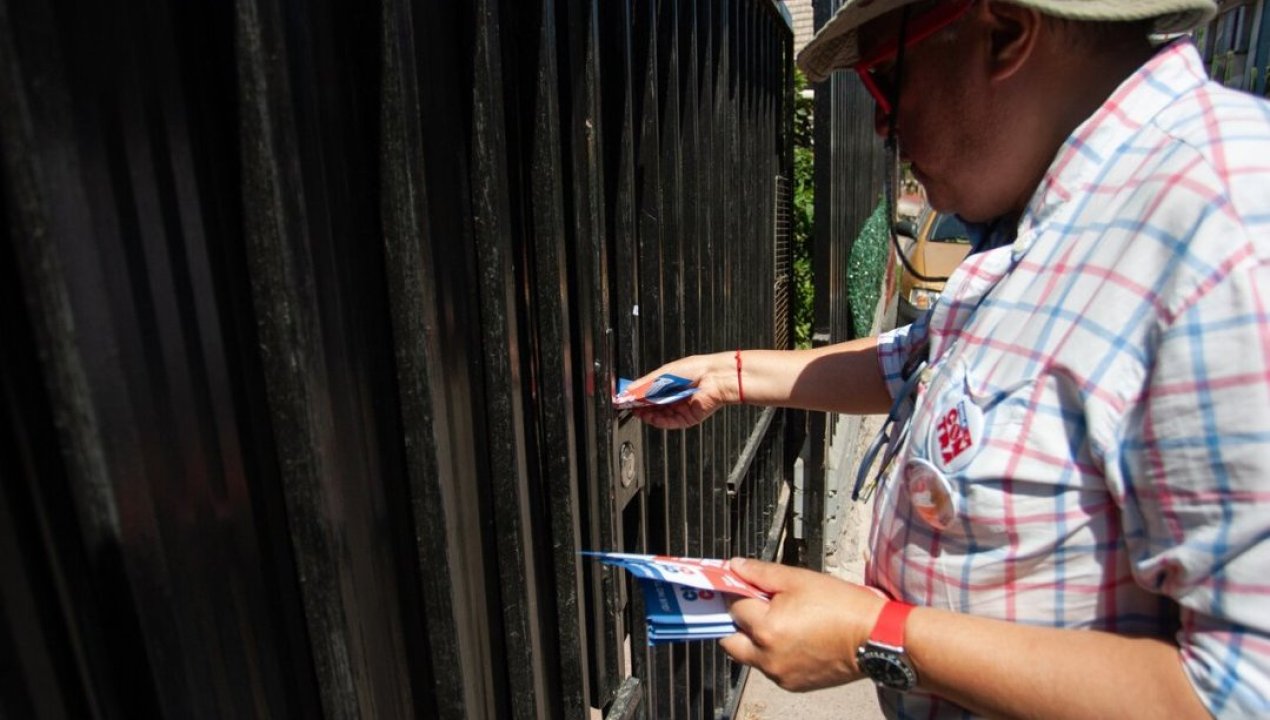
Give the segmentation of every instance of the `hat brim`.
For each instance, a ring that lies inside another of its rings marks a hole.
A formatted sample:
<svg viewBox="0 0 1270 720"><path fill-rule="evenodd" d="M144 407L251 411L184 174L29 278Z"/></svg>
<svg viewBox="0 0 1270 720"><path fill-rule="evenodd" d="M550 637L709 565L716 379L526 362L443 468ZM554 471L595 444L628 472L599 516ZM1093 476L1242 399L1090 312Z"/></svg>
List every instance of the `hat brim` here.
<svg viewBox="0 0 1270 720"><path fill-rule="evenodd" d="M918 0L846 0L797 57L796 63L810 81L817 82L823 80L836 69L853 67L859 60L857 33L859 26Z"/></svg>
<svg viewBox="0 0 1270 720"><path fill-rule="evenodd" d="M1189 32L1212 19L1218 8L1213 0L1096 0L1005 0L1012 3L1034 8L1049 15L1075 20L1115 22L1155 19L1151 32L1167 35ZM859 60L857 33L859 26L918 0L845 0L832 17L797 56L797 64L810 81L816 82L826 79L835 69L852 68Z"/></svg>

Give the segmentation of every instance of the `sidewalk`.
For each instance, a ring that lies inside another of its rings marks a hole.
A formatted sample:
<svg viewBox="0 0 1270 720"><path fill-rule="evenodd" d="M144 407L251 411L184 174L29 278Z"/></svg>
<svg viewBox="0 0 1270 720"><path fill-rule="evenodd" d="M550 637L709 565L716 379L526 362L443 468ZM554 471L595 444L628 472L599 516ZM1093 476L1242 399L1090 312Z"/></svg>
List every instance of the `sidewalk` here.
<svg viewBox="0 0 1270 720"><path fill-rule="evenodd" d="M801 720L878 720L884 717L879 707L873 683L863 680L844 686L807 693L792 693L782 690L757 670L751 671L737 711L736 720L779 720L790 718ZM826 539L826 571L846 580L857 582L862 580L872 506L863 504L851 505L848 500L842 504L841 533L836 539ZM845 462L838 463L832 472L854 474L856 461L880 426L883 416L870 416L860 419L852 448L845 454ZM850 483L838 482L839 487L850 487Z"/></svg>
<svg viewBox="0 0 1270 720"><path fill-rule="evenodd" d="M840 416L827 459L824 526L825 538L825 571L852 582L862 582L872 515L872 503L852 503L849 497L860 458L882 425L885 415L869 416ZM742 692L734 720L781 720L787 718L802 720L881 720L884 716L877 700L874 684L866 679L843 686L807 693L792 693L781 689L759 671L752 669ZM873 327L876 332L893 328L897 320L892 268L889 264L881 282L880 301L875 311Z"/></svg>

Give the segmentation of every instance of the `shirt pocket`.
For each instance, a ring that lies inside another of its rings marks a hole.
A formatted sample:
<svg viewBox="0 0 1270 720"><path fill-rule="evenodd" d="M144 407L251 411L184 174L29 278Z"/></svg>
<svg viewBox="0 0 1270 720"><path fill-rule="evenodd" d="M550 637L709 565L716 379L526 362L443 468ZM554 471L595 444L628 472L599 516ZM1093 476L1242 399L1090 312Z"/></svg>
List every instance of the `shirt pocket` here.
<svg viewBox="0 0 1270 720"><path fill-rule="evenodd" d="M993 388L976 378L964 359L955 358L935 368L916 408L908 441L907 457L923 459L951 478L981 474L985 466L996 467L1003 450L1008 450L1019 433L1028 423L1031 401L1035 396L1036 380L1020 379L1003 388Z"/></svg>
<svg viewBox="0 0 1270 720"><path fill-rule="evenodd" d="M1074 458L1084 453L1080 415L1064 411L1062 402L1052 402L1046 380L1036 377L1018 377L1003 384L985 382L964 360L956 357L935 372L915 412L904 463L896 473L901 485L909 486L911 479L928 492L932 484L931 468L943 479L938 485L949 493L957 517L941 529L946 534L994 535L993 529L1003 532L1020 515L1040 517L1053 514L1064 484L1083 485L1089 473ZM906 486L897 499L901 505L912 505L914 500ZM925 497L918 493L918 506Z"/></svg>

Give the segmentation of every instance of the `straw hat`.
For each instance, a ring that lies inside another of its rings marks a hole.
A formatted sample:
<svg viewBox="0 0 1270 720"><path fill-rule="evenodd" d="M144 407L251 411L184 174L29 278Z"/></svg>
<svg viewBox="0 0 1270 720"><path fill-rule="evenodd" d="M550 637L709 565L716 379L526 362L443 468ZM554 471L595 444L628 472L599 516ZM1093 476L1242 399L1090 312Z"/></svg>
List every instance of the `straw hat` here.
<svg viewBox="0 0 1270 720"><path fill-rule="evenodd" d="M1076 20L1101 21L1129 21L1154 19L1153 33L1170 34L1187 32L1210 20L1216 14L1217 0L1005 0L1012 3L1034 8L1048 15ZM821 81L835 69L852 67L859 60L856 33L859 26L916 0L845 0L832 18L798 55L797 63L811 81Z"/></svg>

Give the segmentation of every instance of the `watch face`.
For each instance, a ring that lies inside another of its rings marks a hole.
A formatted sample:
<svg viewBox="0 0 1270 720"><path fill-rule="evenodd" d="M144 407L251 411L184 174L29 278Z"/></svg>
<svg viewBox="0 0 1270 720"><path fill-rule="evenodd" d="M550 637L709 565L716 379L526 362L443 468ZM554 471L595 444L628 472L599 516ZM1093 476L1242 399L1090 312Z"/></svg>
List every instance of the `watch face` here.
<svg viewBox="0 0 1270 720"><path fill-rule="evenodd" d="M904 657L892 651L866 648L861 648L858 654L858 663L862 672L879 684L889 688L905 691L912 689L916 684L916 674Z"/></svg>

